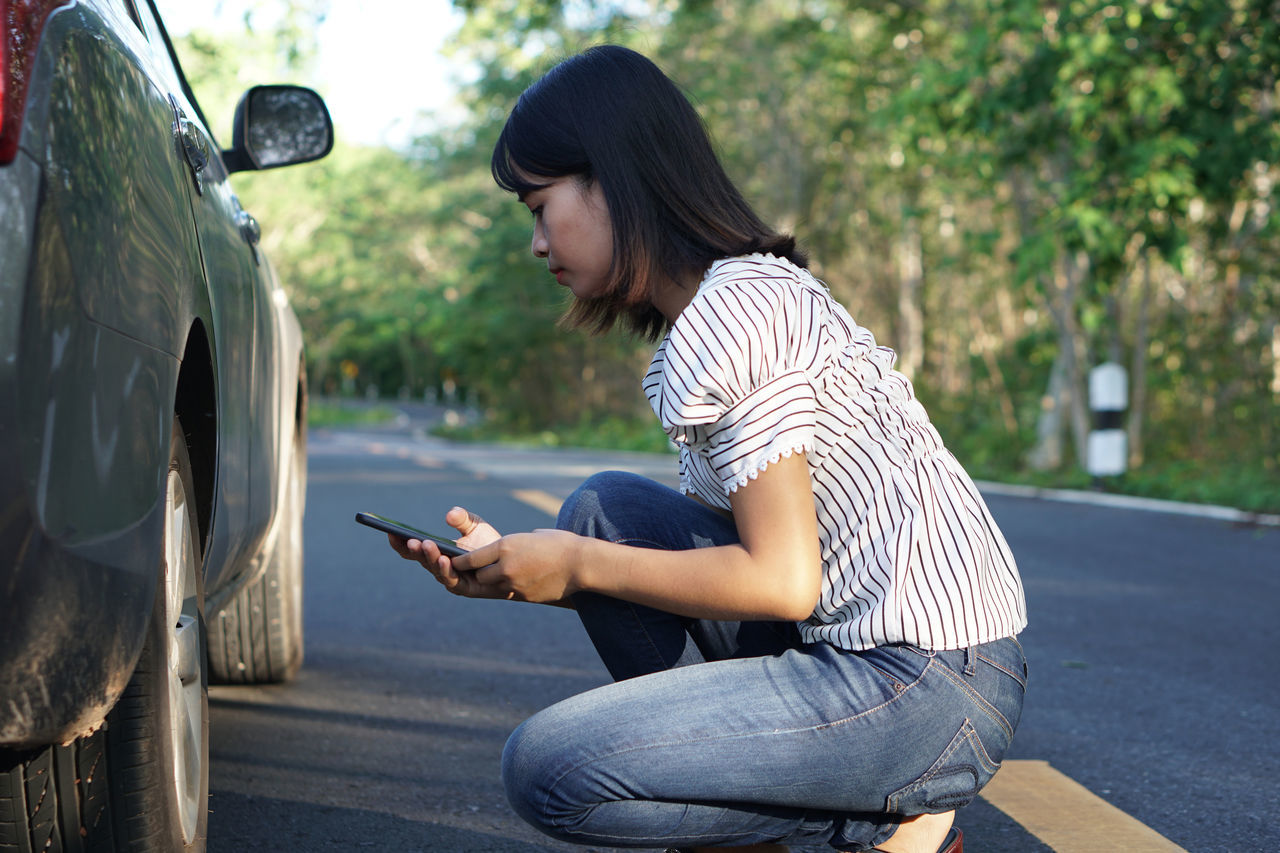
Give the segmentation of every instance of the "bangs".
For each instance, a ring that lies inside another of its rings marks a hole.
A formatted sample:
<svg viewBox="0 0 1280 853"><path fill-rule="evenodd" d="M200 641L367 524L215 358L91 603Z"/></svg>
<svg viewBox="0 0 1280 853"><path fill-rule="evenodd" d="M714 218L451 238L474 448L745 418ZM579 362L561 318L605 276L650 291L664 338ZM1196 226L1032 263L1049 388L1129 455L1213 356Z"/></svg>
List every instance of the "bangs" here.
<svg viewBox="0 0 1280 853"><path fill-rule="evenodd" d="M536 84L521 96L506 123L493 150L491 172L496 184L502 189L520 196L548 186L554 179L574 175L590 180L593 176L593 170L574 126L566 120L570 109L568 105L559 106L543 104L547 94Z"/></svg>
<svg viewBox="0 0 1280 853"><path fill-rule="evenodd" d="M526 161L518 155L523 152L513 151L508 139L508 134L505 129L495 148L491 163L491 173L497 185L503 190L522 198L527 194L545 187L559 175L551 174ZM543 177L548 180L538 180Z"/></svg>

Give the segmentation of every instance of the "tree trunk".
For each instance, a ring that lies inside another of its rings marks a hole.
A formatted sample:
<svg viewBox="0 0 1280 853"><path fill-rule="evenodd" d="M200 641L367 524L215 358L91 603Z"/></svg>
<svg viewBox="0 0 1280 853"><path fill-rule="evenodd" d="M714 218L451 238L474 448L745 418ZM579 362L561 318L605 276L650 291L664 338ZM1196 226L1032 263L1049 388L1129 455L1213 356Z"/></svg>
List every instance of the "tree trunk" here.
<svg viewBox="0 0 1280 853"><path fill-rule="evenodd" d="M1036 427L1036 443L1028 453L1027 464L1033 471L1051 471L1059 469L1063 463L1063 450L1065 391L1069 384L1067 378L1069 371L1065 351L1060 348L1052 366L1046 391L1042 397Z"/></svg>
<svg viewBox="0 0 1280 853"><path fill-rule="evenodd" d="M1077 410L1082 410L1078 391L1081 387L1077 342L1078 332L1075 316L1075 295L1080 276L1079 266L1064 248L1060 248L1061 262L1054 270L1037 271L1036 280L1057 331L1058 349L1037 417L1036 442L1027 455L1027 464L1035 471L1057 470L1064 462L1063 435L1069 423L1073 427L1077 456L1083 461L1087 438L1087 421L1081 434ZM1024 166L1011 169L1009 177L1020 233L1027 240L1035 228L1030 189Z"/></svg>
<svg viewBox="0 0 1280 853"><path fill-rule="evenodd" d="M1142 268L1142 285L1140 290L1131 356L1130 379L1130 397L1127 427L1128 467L1133 471L1141 466L1144 458L1143 429L1145 411L1147 347L1149 310L1152 291L1152 279L1150 251L1143 255Z"/></svg>
<svg viewBox="0 0 1280 853"><path fill-rule="evenodd" d="M400 329L397 335L397 353L399 357L402 382L402 388L413 394L418 384L417 371L422 359L416 348L412 332L407 329Z"/></svg>
<svg viewBox="0 0 1280 853"><path fill-rule="evenodd" d="M970 320L970 332L977 343L985 365L990 375L990 386L999 406L1004 427L1011 440L1016 440L1018 429L1015 407L1001 368L995 349L992 345L992 336L985 331L981 320L976 312L968 312Z"/></svg>
<svg viewBox="0 0 1280 853"><path fill-rule="evenodd" d="M1059 346L1069 354L1067 371L1070 419L1076 463L1082 466L1087 464L1087 449L1090 426L1090 417L1085 389L1085 366L1088 361L1088 348L1077 319L1075 308L1080 285L1090 265L1087 257L1082 252L1064 254L1059 280L1060 310L1057 317L1059 324Z"/></svg>
<svg viewBox="0 0 1280 853"><path fill-rule="evenodd" d="M1081 253L1065 252L1054 275L1053 286L1046 292L1046 301L1058 333L1058 351L1037 424L1037 444L1028 455L1028 462L1035 470L1050 470L1063 464L1061 434L1065 427L1070 426L1076 462L1081 465L1086 465L1089 428L1089 414L1084 389L1084 365L1088 359L1086 343L1075 314L1076 295L1089 265L1088 258Z"/></svg>
<svg viewBox="0 0 1280 853"><path fill-rule="evenodd" d="M898 283L898 336L894 343L899 356L896 368L908 378L914 380L922 366L924 350L923 283L923 253L919 219L910 209L914 204L914 199L904 199L902 229L897 249Z"/></svg>

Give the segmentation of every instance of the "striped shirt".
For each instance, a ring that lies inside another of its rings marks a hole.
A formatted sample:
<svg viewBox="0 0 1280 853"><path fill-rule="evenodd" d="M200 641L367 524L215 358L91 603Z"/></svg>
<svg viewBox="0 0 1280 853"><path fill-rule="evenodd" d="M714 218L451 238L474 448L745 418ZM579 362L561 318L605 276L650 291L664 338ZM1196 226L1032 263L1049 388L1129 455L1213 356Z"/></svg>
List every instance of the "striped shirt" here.
<svg viewBox="0 0 1280 853"><path fill-rule="evenodd" d="M809 272L770 255L753 255L714 262L693 298L658 347L644 380L644 391L668 435L680 448L680 488L726 510L730 494L782 457L804 452L808 462L819 529L823 575L820 599L812 615L799 626L803 639L856 651L900 641L935 650L962 648L1016 634L1026 625L1025 595L1012 553L969 476L945 447L905 376L892 369L896 353L877 344Z"/></svg>

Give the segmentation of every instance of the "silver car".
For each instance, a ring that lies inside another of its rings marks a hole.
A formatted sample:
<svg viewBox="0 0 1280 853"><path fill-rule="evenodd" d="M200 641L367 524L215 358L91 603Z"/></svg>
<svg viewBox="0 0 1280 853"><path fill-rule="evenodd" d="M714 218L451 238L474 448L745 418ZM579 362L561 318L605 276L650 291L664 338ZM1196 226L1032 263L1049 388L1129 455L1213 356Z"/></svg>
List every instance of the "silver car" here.
<svg viewBox="0 0 1280 853"><path fill-rule="evenodd" d="M300 163L323 156L332 147L332 125L322 100L312 91L288 86L254 87L239 103L230 148L217 146L185 81L151 0L0 0L0 849L173 851L205 848L208 783L208 682L273 682L294 676L302 661L302 520L306 474L304 353L298 322L258 242L259 228L227 183L230 172Z"/></svg>

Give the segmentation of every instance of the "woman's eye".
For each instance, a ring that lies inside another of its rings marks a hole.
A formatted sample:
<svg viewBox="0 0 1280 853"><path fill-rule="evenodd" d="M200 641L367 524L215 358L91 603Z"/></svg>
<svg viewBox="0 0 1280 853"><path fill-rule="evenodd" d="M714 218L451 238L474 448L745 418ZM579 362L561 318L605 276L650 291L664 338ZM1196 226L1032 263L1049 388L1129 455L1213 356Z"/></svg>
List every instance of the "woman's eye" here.
<svg viewBox="0 0 1280 853"><path fill-rule="evenodd" d="M540 218L544 208L540 205L531 209L531 215L535 221Z"/></svg>

